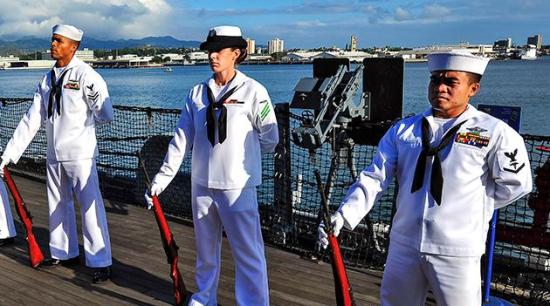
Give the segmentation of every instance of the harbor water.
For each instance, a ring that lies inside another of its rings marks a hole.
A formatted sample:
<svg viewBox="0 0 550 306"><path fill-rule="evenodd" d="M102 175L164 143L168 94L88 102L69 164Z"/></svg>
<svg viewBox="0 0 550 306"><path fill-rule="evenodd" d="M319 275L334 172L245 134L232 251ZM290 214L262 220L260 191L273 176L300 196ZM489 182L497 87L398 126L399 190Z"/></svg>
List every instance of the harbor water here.
<svg viewBox="0 0 550 306"><path fill-rule="evenodd" d="M534 61L511 60L507 61L491 61L483 78L480 94L471 101L473 105L484 104L518 106L522 107L522 133L542 135L550 135L550 125L546 123L550 105L550 57L542 57ZM211 73L209 66L181 66L173 68L170 73L160 69L98 69L99 73L104 77L108 84L113 103L119 105L165 108L180 108L184 98L193 85L209 77ZM312 75L312 65L242 65L239 69L266 86L274 103L289 102L292 98L294 86L300 78ZM426 63L405 63L404 102L403 115L421 112L428 106L427 95L427 88L429 76ZM48 71L44 70L0 70L0 97L31 97L38 81Z"/></svg>

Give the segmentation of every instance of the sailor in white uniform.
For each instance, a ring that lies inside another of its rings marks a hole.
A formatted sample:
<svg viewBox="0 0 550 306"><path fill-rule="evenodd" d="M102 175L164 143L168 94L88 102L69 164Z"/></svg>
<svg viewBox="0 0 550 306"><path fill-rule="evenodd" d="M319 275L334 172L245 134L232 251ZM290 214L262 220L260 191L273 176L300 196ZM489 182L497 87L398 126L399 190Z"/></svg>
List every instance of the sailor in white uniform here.
<svg viewBox="0 0 550 306"><path fill-rule="evenodd" d="M219 279L222 230L226 232L235 261L236 271L236 299L238 305L269 305L269 295L266 262L257 201L256 188L261 182L261 153L272 152L278 142L278 128L272 104L266 90L262 85L235 69L236 65L246 58L246 41L242 38L240 28L233 26L219 26L210 30L206 42L201 43L201 49L209 51L210 66L214 73L209 79L193 87L185 101L179 122L162 166L152 182L151 193L156 196L165 189L178 171L184 157L192 147L192 205L197 254L196 273L197 293L193 294L189 305L217 305L217 288ZM146 194L147 201L152 205L151 198Z"/></svg>
<svg viewBox="0 0 550 306"><path fill-rule="evenodd" d="M12 214L9 201L8 192L3 180L0 180L0 246L11 244L14 242L14 237L16 236L16 232L15 228ZM3 168L1 171L3 177Z"/></svg>
<svg viewBox="0 0 550 306"><path fill-rule="evenodd" d="M480 257L484 252L489 222L494 210L505 206L529 193L532 188L531 168L523 139L519 134L502 121L475 109L468 101L479 91L481 77L489 60L466 53L448 52L428 55L428 66L431 74L428 92L431 107L421 114L401 120L391 127L382 139L371 165L363 170L359 178L350 188L343 202L331 219L337 234L343 227L352 230L369 211L396 175L399 186L395 214L390 235L390 245L381 288L381 305L424 305L428 289L432 290L438 305L481 305ZM319 240L325 247L328 243L324 227L319 227Z"/></svg>
<svg viewBox="0 0 550 306"><path fill-rule="evenodd" d="M83 34L81 30L69 25L55 25L52 32L51 55L57 61L52 70L43 77L34 95L33 103L17 127L2 156L2 167L11 162L16 163L41 126L45 121L47 140L47 189L49 208L50 252L53 260L47 262L52 265L78 263L79 249L73 195L75 195L81 209L83 238L86 262L87 266L93 268L93 282L102 281L110 278L110 267L112 263L110 242L104 205L100 191L95 159L98 153L95 129L97 125L110 122L113 118L113 111L106 84L99 74L75 56Z"/></svg>

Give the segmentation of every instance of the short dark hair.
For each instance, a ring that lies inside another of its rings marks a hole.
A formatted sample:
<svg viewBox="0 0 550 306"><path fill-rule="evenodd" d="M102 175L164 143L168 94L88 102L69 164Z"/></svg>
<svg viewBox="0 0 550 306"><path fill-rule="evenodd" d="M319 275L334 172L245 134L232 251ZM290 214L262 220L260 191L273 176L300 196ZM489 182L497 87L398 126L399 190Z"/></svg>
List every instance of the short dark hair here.
<svg viewBox="0 0 550 306"><path fill-rule="evenodd" d="M469 83L471 84L475 83L479 83L482 77L482 75L475 73L470 72L466 72L466 73L469 77Z"/></svg>
<svg viewBox="0 0 550 306"><path fill-rule="evenodd" d="M239 64L245 60L248 54L246 48L232 48L232 50L240 49L240 54L238 58L236 60L236 64Z"/></svg>

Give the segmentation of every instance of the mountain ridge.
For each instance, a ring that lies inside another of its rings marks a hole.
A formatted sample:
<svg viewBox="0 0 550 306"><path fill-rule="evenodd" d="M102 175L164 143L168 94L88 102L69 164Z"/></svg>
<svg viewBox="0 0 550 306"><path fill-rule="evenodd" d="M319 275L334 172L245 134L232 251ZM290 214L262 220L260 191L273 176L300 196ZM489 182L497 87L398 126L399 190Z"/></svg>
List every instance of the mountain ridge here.
<svg viewBox="0 0 550 306"><path fill-rule="evenodd" d="M198 48L201 42L192 40L179 40L171 36L150 36L138 39L101 40L90 37L85 37L81 43L80 49L86 48L95 50L100 49L106 50L115 49L146 47L171 48ZM7 52L26 53L49 50L50 45L50 39L33 37L34 36L27 36L12 40L4 40L0 38L0 55Z"/></svg>

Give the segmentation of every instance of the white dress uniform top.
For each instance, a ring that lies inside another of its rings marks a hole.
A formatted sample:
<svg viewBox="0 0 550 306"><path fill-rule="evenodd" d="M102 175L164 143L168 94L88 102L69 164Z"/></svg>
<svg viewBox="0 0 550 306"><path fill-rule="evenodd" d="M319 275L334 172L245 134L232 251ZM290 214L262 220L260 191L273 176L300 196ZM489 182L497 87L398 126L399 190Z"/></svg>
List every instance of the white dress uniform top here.
<svg viewBox="0 0 550 306"><path fill-rule="evenodd" d="M238 305L269 305L268 282L266 272L266 265L255 189L261 182L261 153L272 152L278 142L278 128L272 104L265 88L259 83L236 70L235 78L223 88L217 88L213 77L203 83L196 85L190 92L183 107L180 119L163 164L152 183L162 190L167 186L176 174L186 153L192 148L192 207L197 250L196 279L198 290L193 296L189 305L217 305L216 294L220 270L220 261L222 229L226 232L236 264L236 297ZM207 91L209 85L217 101L228 90L236 88L232 95L223 102L227 112L227 136L223 143L218 143L219 134L216 129L216 141L214 145L209 141L206 120L209 101Z"/></svg>
<svg viewBox="0 0 550 306"><path fill-rule="evenodd" d="M342 216L346 227L352 230L371 209L376 201L396 176L399 186L395 214L390 235L390 246L382 283L381 294L382 305L423 305L429 287L434 294L438 305L481 305L480 257L484 252L487 233L493 210L507 205L530 192L532 187L531 169L524 142L521 136L505 123L468 105L466 110L459 116L444 122L434 117L431 108L422 114L401 120L390 128L381 140L371 165L362 171L358 179L350 188L338 211ZM422 122L425 118L429 124L431 148L442 142L444 131L460 125L451 142L438 153L444 180L440 202L435 201L430 190L433 156L428 158L424 175L424 183L419 190L411 193L417 162L422 151ZM482 74L486 64L481 61L473 64L467 56L456 59L454 53L434 58L429 65L431 71L446 70L467 71Z"/></svg>
<svg viewBox="0 0 550 306"><path fill-rule="evenodd" d="M429 192L429 184L424 184L420 192L410 193L410 187L414 177L415 165L421 150L421 121L424 116L433 127L434 121L431 108L419 115L405 119L392 126L380 142L377 152L371 165L362 172L356 183L352 186L339 210L343 215L348 227L354 228L372 207L375 201L396 175L400 187L396 201L397 209L392 225L390 241L406 245L426 253L456 256L478 256L484 253L486 235L493 210L507 205L530 192L532 187L531 171L528 157L522 137L504 122L480 111L470 105L464 113L457 118L454 125L467 120L459 129L453 143L440 152L442 170L445 180L443 187L441 206L435 203ZM426 171L425 182L429 181L430 171ZM433 144L440 139L432 139Z"/></svg>
<svg viewBox="0 0 550 306"><path fill-rule="evenodd" d="M9 201L8 192L3 180L0 179L0 239L4 239L14 237L16 236L16 232L15 228L12 214Z"/></svg>
<svg viewBox="0 0 550 306"><path fill-rule="evenodd" d="M50 249L52 257L63 260L78 256L78 242L73 199L73 191L81 207L83 222L84 247L86 255L86 265L90 267L103 267L111 265L111 250L104 206L99 187L95 159L98 153L95 129L96 125L112 121L113 117L112 107L107 87L102 77L89 66L75 56L65 68L55 68L44 76L37 89L31 106L17 127L4 152L2 159L16 163L41 126L45 121L47 138L47 184L50 215L49 225L50 229ZM52 77L56 78L54 83L61 82L61 100L54 99L53 105L49 105Z"/></svg>

